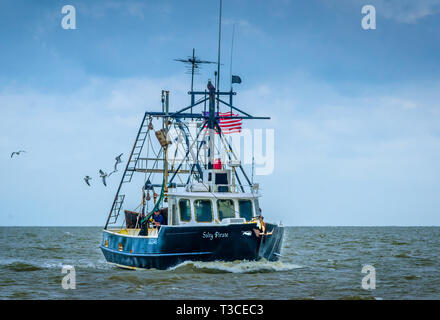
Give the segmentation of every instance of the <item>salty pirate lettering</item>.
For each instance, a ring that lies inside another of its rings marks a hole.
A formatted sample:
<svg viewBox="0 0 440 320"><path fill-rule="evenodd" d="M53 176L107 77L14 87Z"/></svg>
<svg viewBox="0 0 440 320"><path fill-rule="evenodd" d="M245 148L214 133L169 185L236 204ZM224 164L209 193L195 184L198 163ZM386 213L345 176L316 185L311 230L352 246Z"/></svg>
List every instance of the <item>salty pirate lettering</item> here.
<svg viewBox="0 0 440 320"><path fill-rule="evenodd" d="M227 238L229 237L229 233L225 233L217 232L213 233L209 232L203 232L202 234L202 238L205 239L213 240L215 238Z"/></svg>

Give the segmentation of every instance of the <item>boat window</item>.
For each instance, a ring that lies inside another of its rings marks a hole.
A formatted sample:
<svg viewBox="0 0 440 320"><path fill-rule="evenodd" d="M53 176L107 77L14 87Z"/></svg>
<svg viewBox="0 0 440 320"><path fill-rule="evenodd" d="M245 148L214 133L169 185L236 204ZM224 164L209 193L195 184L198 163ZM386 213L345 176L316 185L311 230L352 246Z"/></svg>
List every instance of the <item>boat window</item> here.
<svg viewBox="0 0 440 320"><path fill-rule="evenodd" d="M191 220L191 215L190 200L186 199L180 199L179 202L180 220L183 221L187 222Z"/></svg>
<svg viewBox="0 0 440 320"><path fill-rule="evenodd" d="M218 186L219 185L217 189L218 192L229 192L229 189L227 185L228 184L228 180L227 173L216 173L215 176L215 182Z"/></svg>
<svg viewBox="0 0 440 320"><path fill-rule="evenodd" d="M210 200L195 200L194 203L196 221L199 222L211 222L213 218L212 211L212 205Z"/></svg>
<svg viewBox="0 0 440 320"><path fill-rule="evenodd" d="M219 199L217 201L218 217L221 222L222 219L229 218L235 218L235 210L234 203L232 200L228 199Z"/></svg>
<svg viewBox="0 0 440 320"><path fill-rule="evenodd" d="M252 204L251 200L239 200L239 213L241 218L245 218L248 221L252 220L252 215L253 217L252 210Z"/></svg>
<svg viewBox="0 0 440 320"><path fill-rule="evenodd" d="M227 173L216 173L215 176L215 183L218 184L222 184L224 185L228 184Z"/></svg>

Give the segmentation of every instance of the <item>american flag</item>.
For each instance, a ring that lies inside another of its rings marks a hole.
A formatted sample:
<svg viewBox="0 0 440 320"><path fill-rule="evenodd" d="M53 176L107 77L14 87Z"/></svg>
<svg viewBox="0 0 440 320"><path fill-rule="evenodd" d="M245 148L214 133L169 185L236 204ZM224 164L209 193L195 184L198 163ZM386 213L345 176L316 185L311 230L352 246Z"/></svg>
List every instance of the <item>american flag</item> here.
<svg viewBox="0 0 440 320"><path fill-rule="evenodd" d="M223 113L219 112L221 113L216 113L217 116L221 117L219 120L219 125L221 129L223 134L238 133L240 133L242 129L242 119L229 119L226 117L236 117L240 115L236 114L235 114L231 112L227 112ZM206 116L209 113L205 113ZM205 125L205 129L207 128ZM218 134L218 132L215 133Z"/></svg>
<svg viewBox="0 0 440 320"><path fill-rule="evenodd" d="M241 132L242 126L242 119L233 119L221 118L219 124L222 131L225 134L240 132ZM228 112L224 113L219 113L220 118L221 117L237 117L238 115L231 112Z"/></svg>

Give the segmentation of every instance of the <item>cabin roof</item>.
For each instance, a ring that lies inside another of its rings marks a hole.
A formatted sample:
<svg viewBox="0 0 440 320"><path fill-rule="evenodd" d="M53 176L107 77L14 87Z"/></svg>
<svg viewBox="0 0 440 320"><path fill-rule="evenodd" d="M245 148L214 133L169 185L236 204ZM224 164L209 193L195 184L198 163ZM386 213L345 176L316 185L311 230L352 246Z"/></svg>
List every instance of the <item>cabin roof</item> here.
<svg viewBox="0 0 440 320"><path fill-rule="evenodd" d="M244 199L257 198L260 196L259 195L251 193L247 193L225 192L186 192L183 191L179 192L172 192L168 193L168 197L177 197L182 198L186 197L193 198L212 198L216 199L218 198L223 199L227 198L228 199Z"/></svg>

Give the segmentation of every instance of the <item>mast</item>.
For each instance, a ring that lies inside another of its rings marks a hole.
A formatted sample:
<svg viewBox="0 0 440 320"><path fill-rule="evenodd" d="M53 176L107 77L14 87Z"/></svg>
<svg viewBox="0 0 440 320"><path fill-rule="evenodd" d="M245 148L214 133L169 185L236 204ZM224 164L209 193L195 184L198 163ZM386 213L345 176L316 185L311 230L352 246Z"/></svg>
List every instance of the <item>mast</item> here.
<svg viewBox="0 0 440 320"><path fill-rule="evenodd" d="M215 91L217 91L217 111L219 111L220 97L220 72L221 40L221 27L222 5L222 0L219 0L219 22L218 45L218 56L216 77L215 81L216 85L216 88L212 86L212 84L209 80L208 84L209 94L209 116L208 120L209 140L209 147L208 151L209 155L208 165L208 169L213 169L215 146L215 139L214 141L215 133L215 129L217 118L215 111Z"/></svg>
<svg viewBox="0 0 440 320"><path fill-rule="evenodd" d="M229 104L231 105L233 104L232 97L233 88L232 85L232 70L233 52L234 41L235 29L235 24L233 24L232 39L231 48L230 65L230 88L231 96L230 94ZM231 115L232 113L232 107L231 109Z"/></svg>
<svg viewBox="0 0 440 320"><path fill-rule="evenodd" d="M168 192L168 145L167 143L164 147L164 192L166 196ZM166 115L163 120L164 122L165 132L165 136L167 136L168 130L168 126L167 121L168 123L169 105L169 91L165 91L166 96L165 97L165 115Z"/></svg>
<svg viewBox="0 0 440 320"><path fill-rule="evenodd" d="M217 92L220 92L220 67L221 39L221 27L222 7L222 0L220 0L219 7L219 25L218 44L218 49L217 74L217 81L216 79L217 87ZM217 101L217 108L219 105L219 101ZM219 95L217 95L217 98L219 98Z"/></svg>
<svg viewBox="0 0 440 320"><path fill-rule="evenodd" d="M215 91L216 89L212 84L210 80L208 81L209 97L209 104L208 119L208 123L207 127L209 131L208 160L208 169L212 169L213 168L214 158L214 143L215 125L216 121L215 106Z"/></svg>

